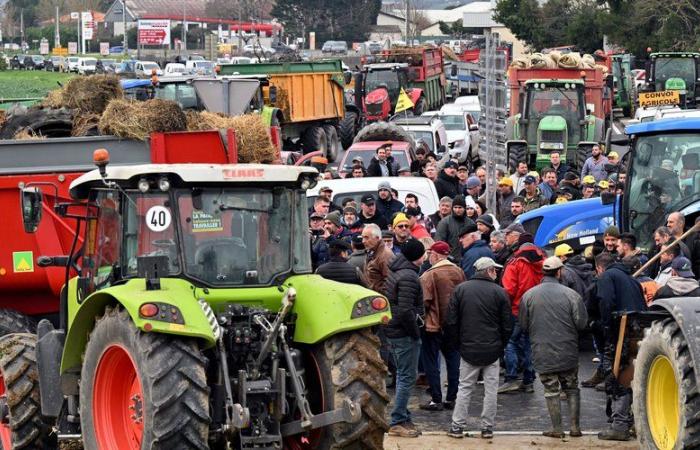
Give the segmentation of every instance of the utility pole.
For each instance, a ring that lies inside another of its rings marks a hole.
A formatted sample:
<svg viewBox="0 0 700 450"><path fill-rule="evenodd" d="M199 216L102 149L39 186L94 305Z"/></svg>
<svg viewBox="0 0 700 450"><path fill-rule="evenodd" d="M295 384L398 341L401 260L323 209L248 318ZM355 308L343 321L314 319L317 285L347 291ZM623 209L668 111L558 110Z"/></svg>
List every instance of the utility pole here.
<svg viewBox="0 0 700 450"><path fill-rule="evenodd" d="M60 45L60 38L59 17L59 7L60 6L56 5L56 12L55 21L56 19L55 28L55 36L54 47L59 47Z"/></svg>
<svg viewBox="0 0 700 450"><path fill-rule="evenodd" d="M181 49L186 51L187 47L187 41L186 43L187 36L187 32L186 11L186 6L187 2L183 0L183 20L182 35L181 33L182 38Z"/></svg>
<svg viewBox="0 0 700 450"><path fill-rule="evenodd" d="M21 40L20 47L21 45L21 50L24 51L24 39L25 41L24 34L24 27L23 12L23 8L21 9L20 22L20 28Z"/></svg>
<svg viewBox="0 0 700 450"><path fill-rule="evenodd" d="M127 25L126 14L126 5L125 0L122 0L122 4L123 34L123 53L126 55L128 52Z"/></svg>
<svg viewBox="0 0 700 450"><path fill-rule="evenodd" d="M405 35L406 43L408 44L410 40L409 35L409 18L410 4L409 0L405 0L406 4L405 15Z"/></svg>

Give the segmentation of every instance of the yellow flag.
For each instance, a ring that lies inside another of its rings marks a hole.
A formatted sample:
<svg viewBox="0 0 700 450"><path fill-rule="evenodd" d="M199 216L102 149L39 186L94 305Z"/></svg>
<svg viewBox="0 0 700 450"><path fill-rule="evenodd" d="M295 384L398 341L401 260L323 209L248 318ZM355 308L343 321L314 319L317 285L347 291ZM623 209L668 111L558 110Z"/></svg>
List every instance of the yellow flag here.
<svg viewBox="0 0 700 450"><path fill-rule="evenodd" d="M413 108L414 104L403 88L402 88L399 95L395 109L395 113L397 113Z"/></svg>

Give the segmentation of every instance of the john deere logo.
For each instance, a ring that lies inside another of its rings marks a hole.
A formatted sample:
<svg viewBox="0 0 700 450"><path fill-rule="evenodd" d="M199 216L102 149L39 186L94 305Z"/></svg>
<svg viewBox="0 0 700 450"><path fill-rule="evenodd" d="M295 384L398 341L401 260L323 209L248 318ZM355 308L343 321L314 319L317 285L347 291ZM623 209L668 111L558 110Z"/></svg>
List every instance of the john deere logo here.
<svg viewBox="0 0 700 450"><path fill-rule="evenodd" d="M33 251L24 251L20 252L13 252L13 270L15 273L34 272Z"/></svg>

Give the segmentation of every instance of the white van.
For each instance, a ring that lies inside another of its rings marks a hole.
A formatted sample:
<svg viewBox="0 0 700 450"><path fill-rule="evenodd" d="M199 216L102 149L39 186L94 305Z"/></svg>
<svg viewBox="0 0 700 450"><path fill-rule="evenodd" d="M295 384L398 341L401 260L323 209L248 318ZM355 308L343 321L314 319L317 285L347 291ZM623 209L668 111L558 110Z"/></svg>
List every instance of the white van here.
<svg viewBox="0 0 700 450"><path fill-rule="evenodd" d="M210 76L215 75L214 70L214 63L210 61L204 60L186 60L186 67L188 72L194 75L205 75Z"/></svg>

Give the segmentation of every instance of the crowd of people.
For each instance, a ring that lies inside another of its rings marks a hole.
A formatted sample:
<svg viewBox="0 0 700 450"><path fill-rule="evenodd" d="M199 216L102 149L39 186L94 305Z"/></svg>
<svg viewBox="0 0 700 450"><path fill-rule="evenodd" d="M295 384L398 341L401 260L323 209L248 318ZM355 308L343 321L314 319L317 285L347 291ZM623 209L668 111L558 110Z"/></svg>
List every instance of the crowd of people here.
<svg viewBox="0 0 700 450"><path fill-rule="evenodd" d="M606 440L629 440L633 435L630 387L618 381L613 371L620 314L645 310L655 299L700 294L700 236L692 233L676 245L670 245L687 229L683 215L674 211L667 216L667 224L654 231L656 246L648 255L639 251L634 234L620 232L612 225L601 238L577 254L567 243L557 246L551 255L534 244L534 238L515 218L541 206L612 193L623 193L625 170L608 173L610 166L620 163L614 151L605 156L597 145L578 174L569 169L556 152L551 154L551 165L536 173L520 162L510 177L499 170L496 211L487 211L484 199L487 172L481 167L470 173L467 166L422 152L412 168L397 168L392 159L389 142L381 147L370 165L371 173L386 176L404 174L431 178L440 196L437 212L424 216L417 196L409 193L401 203L390 182L382 181L375 193L364 194L358 205L353 198L333 199L331 188L322 185L310 211L311 245L314 264L319 274L328 279L362 285L388 297L393 319L379 329L383 356L392 374L387 383L396 387L389 434L404 437L418 437L421 433L413 422L408 404L417 382L424 381L430 397L419 408L429 411L453 410L448 435L457 438L465 436L470 401L478 383L484 383L484 400L481 415L481 438L493 437L498 395L532 395L536 378L540 378L552 426L542 434L556 438L580 436L580 387L606 391L609 405L600 409L608 414L610 426L597 436ZM579 342L584 333L592 337L597 368L589 378L579 383ZM353 178L369 175L360 161L351 170ZM445 360L447 387L444 393L440 370L441 355ZM562 401L568 405L570 424L562 424ZM661 254L654 264L645 264L654 254ZM622 369L628 360L622 357Z"/></svg>

